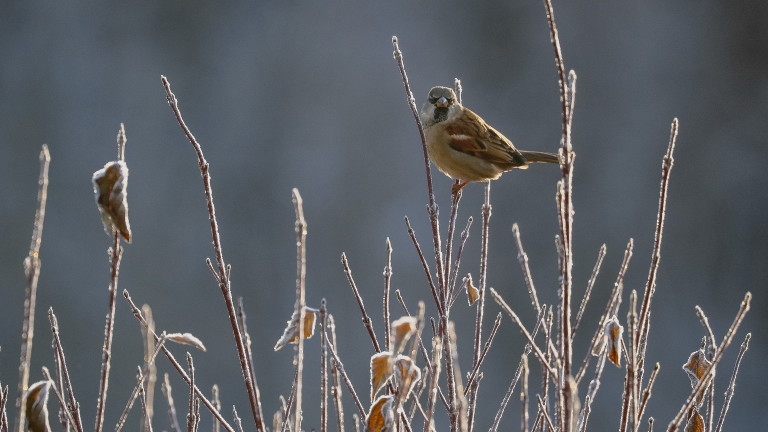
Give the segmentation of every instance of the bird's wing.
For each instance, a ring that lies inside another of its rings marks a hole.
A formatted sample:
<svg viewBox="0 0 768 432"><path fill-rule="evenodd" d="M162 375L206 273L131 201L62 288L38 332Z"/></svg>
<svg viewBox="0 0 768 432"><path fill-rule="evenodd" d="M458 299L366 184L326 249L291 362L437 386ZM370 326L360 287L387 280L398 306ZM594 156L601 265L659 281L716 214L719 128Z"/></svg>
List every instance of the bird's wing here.
<svg viewBox="0 0 768 432"><path fill-rule="evenodd" d="M526 161L522 154L517 150L507 138L486 123L473 112L465 108L464 119L460 118L445 129L450 138L450 146L455 150L476 157L505 169L510 169L514 167L522 167L526 165Z"/></svg>

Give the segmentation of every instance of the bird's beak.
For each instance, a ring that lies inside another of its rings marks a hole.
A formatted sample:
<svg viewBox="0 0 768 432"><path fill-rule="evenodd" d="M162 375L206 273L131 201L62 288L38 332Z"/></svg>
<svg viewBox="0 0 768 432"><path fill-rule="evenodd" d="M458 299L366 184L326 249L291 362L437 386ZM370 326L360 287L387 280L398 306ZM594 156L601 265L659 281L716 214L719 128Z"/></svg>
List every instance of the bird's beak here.
<svg viewBox="0 0 768 432"><path fill-rule="evenodd" d="M435 106L440 108L447 107L448 105L448 101L445 97L441 97L435 102Z"/></svg>

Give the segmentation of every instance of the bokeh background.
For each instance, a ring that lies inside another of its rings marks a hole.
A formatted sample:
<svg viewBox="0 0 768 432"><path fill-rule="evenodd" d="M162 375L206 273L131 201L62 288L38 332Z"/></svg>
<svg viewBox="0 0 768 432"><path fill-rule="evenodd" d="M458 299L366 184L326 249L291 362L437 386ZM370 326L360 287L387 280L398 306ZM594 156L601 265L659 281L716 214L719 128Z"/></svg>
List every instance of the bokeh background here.
<svg viewBox="0 0 768 432"><path fill-rule="evenodd" d="M519 0L484 2L218 2L165 0L152 2L5 2L0 13L0 233L0 379L15 396L24 286L22 261L27 253L34 211L40 145L48 143L52 157L49 195L41 255L42 262L32 374L38 380L41 365L53 366L46 310L52 306L58 315L69 365L87 428L94 418L107 294L109 237L104 234L93 200L90 175L115 157L115 137L120 121L127 125L130 217L135 239L124 251L119 289L129 289L135 301L152 305L160 329L192 332L206 342L208 353L195 353L198 382L205 389L218 382L225 408L236 404L248 428L253 428L222 298L203 260L212 254L207 214L195 155L169 111L159 77L168 76L187 120L209 160L226 261L231 263L234 295L244 297L256 346L255 361L265 411L271 416L290 389L292 349L271 350L292 310L295 278L295 242L291 187L301 189L308 223L308 303L317 306L324 297L338 322L339 349L359 393L366 394L371 346L338 260L345 251L381 338L380 298L387 236L394 246L394 283L414 310L419 299L430 300L425 278L402 221L408 214L424 247L429 245L424 169L419 139L392 55L391 36L398 35L419 106L431 86L463 81L464 102L524 149L556 151L560 136L560 104L551 46L542 1ZM718 373L718 406L744 331L754 333L725 428L756 431L768 427L763 411L768 245L766 178L768 114L768 4L762 1L585 1L554 4L567 66L579 74L575 119L575 281L579 300L602 242L609 250L580 334L576 358L581 359L614 280L627 239L633 237L637 245L624 288L642 290L647 276L657 205L660 168L673 116L681 122L647 359L663 366L648 412L665 426L691 390L681 367L705 334L694 313L694 304L703 306L719 338L725 333L746 290L754 292L753 309ZM542 302L556 302L555 205L556 167L535 166L525 172L509 173L493 185L489 280L530 324L533 318L509 229L519 222ZM119 298L106 427L112 428L130 392L142 355L139 325ZM523 340L506 316L486 364L476 427L488 428L521 354ZM608 368L591 417L592 430L612 430L619 422L621 371ZM481 185L466 187L459 218L475 217L462 273L478 273ZM307 345L305 429L318 428L316 338ZM462 368L468 369L474 313L460 302L452 314L460 329ZM448 213L450 180L434 171L444 229ZM509 406L504 428L517 428L519 407ZM169 428L159 399L155 430ZM500 308L487 303L487 329ZM170 371L178 395L185 394L180 378ZM167 361L159 360L160 372L169 371Z"/></svg>

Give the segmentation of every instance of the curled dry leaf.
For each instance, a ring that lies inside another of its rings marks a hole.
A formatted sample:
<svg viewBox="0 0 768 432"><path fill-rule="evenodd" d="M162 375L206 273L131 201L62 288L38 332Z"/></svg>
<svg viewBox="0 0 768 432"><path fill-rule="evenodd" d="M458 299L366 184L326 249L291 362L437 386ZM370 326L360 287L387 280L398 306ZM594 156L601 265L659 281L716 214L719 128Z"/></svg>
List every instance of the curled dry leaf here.
<svg viewBox="0 0 768 432"><path fill-rule="evenodd" d="M378 432L393 431L395 424L395 415L393 407L393 395L382 395L372 405L366 419L366 432Z"/></svg>
<svg viewBox="0 0 768 432"><path fill-rule="evenodd" d="M618 319L615 315L606 321L603 327L602 336L597 343L593 346L592 355L599 356L604 352L606 356L612 363L618 367L621 367L621 360L623 333L623 328L620 324Z"/></svg>
<svg viewBox="0 0 768 432"><path fill-rule="evenodd" d="M711 366L711 362L707 360L705 351L703 348L691 353L687 363L681 366L688 375L691 382L692 387L696 386L701 378Z"/></svg>
<svg viewBox="0 0 768 432"><path fill-rule="evenodd" d="M705 423L703 418L698 411L694 411L693 415L688 419L688 422L685 428L685 432L705 432Z"/></svg>
<svg viewBox="0 0 768 432"><path fill-rule="evenodd" d="M406 401L414 387L421 378L421 372L420 368L416 366L414 361L409 356L399 355L395 361L396 370L399 372L395 375L398 386L398 391L401 395L401 400Z"/></svg>
<svg viewBox="0 0 768 432"><path fill-rule="evenodd" d="M393 374L393 357L391 352L385 351L371 356L370 369L370 382L371 392L370 396L372 402L376 394L386 383Z"/></svg>
<svg viewBox="0 0 768 432"><path fill-rule="evenodd" d="M100 212L105 231L109 235L116 231L130 244L131 238L131 231L128 216L127 191L128 173L127 165L122 161L107 162L103 168L95 172L92 178L97 206Z"/></svg>
<svg viewBox="0 0 768 432"><path fill-rule="evenodd" d="M167 335L167 339L174 342L193 346L198 349L205 352L207 350L201 340L190 333L172 333Z"/></svg>
<svg viewBox="0 0 768 432"><path fill-rule="evenodd" d="M604 330L607 345L606 354L609 360L618 367L621 367L621 356L623 333L623 328L620 324L617 317L615 315L606 322Z"/></svg>
<svg viewBox="0 0 768 432"><path fill-rule="evenodd" d="M48 416L47 404L50 386L50 381L39 381L31 385L25 394L25 411L27 422L29 432L50 432L51 428L49 423Z"/></svg>
<svg viewBox="0 0 768 432"><path fill-rule="evenodd" d="M465 285L467 296L468 303L471 307L479 298L480 294L478 288L473 285L473 283L471 274L468 274L465 280Z"/></svg>
<svg viewBox="0 0 768 432"><path fill-rule="evenodd" d="M287 321L287 326L283 334L276 344L274 348L275 351L279 350L287 344L290 343L298 343L299 321L299 315L295 310L290 321ZM314 335L316 318L318 310L304 306L302 315L303 319L303 338L306 339L310 338Z"/></svg>
<svg viewBox="0 0 768 432"><path fill-rule="evenodd" d="M405 347L405 345L410 338L415 332L417 328L417 318L409 316L404 316L392 322L391 326L392 342L392 352L397 353L402 352Z"/></svg>

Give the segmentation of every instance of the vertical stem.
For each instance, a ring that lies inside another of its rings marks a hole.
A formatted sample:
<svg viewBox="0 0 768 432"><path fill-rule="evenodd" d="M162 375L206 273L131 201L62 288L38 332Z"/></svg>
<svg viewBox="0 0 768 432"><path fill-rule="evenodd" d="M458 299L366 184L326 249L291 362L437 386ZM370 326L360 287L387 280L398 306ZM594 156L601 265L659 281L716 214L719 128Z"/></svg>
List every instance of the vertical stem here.
<svg viewBox="0 0 768 432"><path fill-rule="evenodd" d="M490 181L487 181L485 185L484 203L482 209L483 218L482 227L480 265L480 273L479 286L480 296L476 313L475 333L473 357L473 365L477 364L479 360L482 335L482 324L484 312L485 296L487 281L488 242L489 224L492 208L490 202Z"/></svg>
<svg viewBox="0 0 768 432"><path fill-rule="evenodd" d="M18 392L16 403L18 414L15 421L14 431L24 432L25 414L23 397L28 387L34 332L34 317L36 306L36 296L41 263L39 257L47 198L48 176L50 161L50 154L46 145L43 145L39 156L40 162L40 172L38 182L37 206L34 220L32 238L28 255L24 261L24 267L26 278L26 288L24 306L24 318L22 326L22 341L20 358Z"/></svg>
<svg viewBox="0 0 768 432"><path fill-rule="evenodd" d="M303 200L297 188L292 189L292 200L294 205L296 216L295 229L297 237L297 267L296 290L296 309L299 315L299 323L298 332L299 336L296 348L296 389L294 426L296 431L301 431L302 407L302 393L304 346L304 326L305 322L303 316L305 305L306 257L306 247L307 225L304 218L303 205Z"/></svg>

